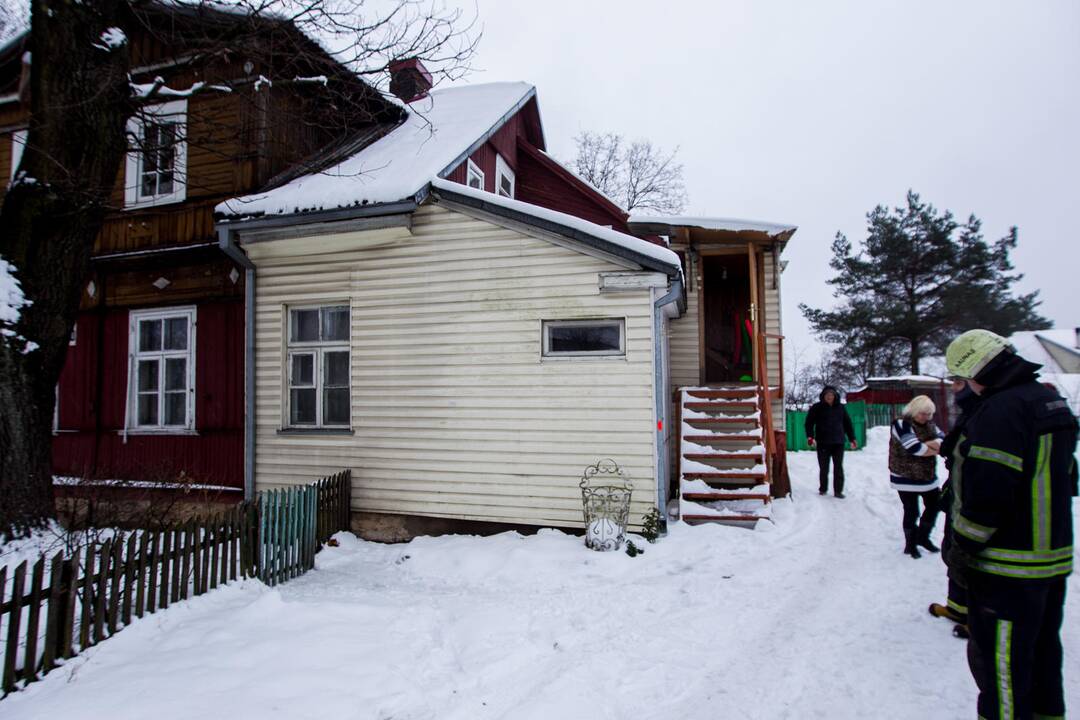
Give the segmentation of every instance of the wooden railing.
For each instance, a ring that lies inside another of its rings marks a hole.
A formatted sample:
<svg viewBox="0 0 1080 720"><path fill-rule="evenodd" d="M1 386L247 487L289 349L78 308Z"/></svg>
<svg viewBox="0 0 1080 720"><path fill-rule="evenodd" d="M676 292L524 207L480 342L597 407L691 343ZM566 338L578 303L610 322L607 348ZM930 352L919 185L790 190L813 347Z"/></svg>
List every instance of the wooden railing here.
<svg viewBox="0 0 1080 720"><path fill-rule="evenodd" d="M163 530L137 530L119 534L88 550L77 549L69 558L62 551L49 559L43 556L31 565L28 559L13 569L0 566L0 690L5 695L25 683L34 682L72 657L115 634L138 618L240 578L257 577L272 585L282 583L314 567L314 553L336 532L349 529L350 474L347 470L307 486L260 493L258 500L240 504L223 513Z"/></svg>

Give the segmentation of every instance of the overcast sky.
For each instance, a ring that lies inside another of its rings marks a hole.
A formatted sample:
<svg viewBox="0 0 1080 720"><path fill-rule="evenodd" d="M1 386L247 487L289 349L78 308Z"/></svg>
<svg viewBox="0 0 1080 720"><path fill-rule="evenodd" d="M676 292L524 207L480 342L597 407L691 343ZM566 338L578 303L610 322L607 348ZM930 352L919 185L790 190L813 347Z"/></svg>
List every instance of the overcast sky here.
<svg viewBox="0 0 1080 720"><path fill-rule="evenodd" d="M1080 1L1074 0L843 0L744 0L640 2L477 0L484 33L471 82L524 79L537 87L549 150L564 160L574 156L573 137L582 130L613 131L680 149L690 201L686 213L785 222L800 226L783 257L790 262L782 284L785 333L800 348L815 342L797 306L832 304L828 247L838 230L857 240L865 236L865 214L877 204L900 205L910 187L938 207L982 218L987 239L997 239L1017 224L1021 241L1013 261L1026 276L1022 290L1040 289L1044 313L1059 327L1080 327L1080 251L1074 235L1080 195Z"/></svg>

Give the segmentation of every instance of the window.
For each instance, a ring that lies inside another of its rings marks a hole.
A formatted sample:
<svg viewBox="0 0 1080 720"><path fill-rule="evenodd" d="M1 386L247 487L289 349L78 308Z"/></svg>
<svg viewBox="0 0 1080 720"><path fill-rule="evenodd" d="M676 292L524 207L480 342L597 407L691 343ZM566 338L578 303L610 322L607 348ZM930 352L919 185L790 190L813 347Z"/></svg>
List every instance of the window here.
<svg viewBox="0 0 1080 720"><path fill-rule="evenodd" d="M605 319L603 320L573 320L543 321L543 356L548 357L617 356L625 356L625 322L621 319Z"/></svg>
<svg viewBox="0 0 1080 720"><path fill-rule="evenodd" d="M350 390L350 308L346 305L303 308L290 308L288 312L287 375L288 390L287 407L287 427L349 427L351 419Z"/></svg>
<svg viewBox="0 0 1080 720"><path fill-rule="evenodd" d="M127 208L149 206L182 201L185 197L186 181L186 131L187 101L177 101L161 105L144 107L137 117L129 121L128 129L131 145L126 161L125 188L125 204Z"/></svg>
<svg viewBox="0 0 1080 720"><path fill-rule="evenodd" d="M471 159L467 161L467 186L481 190L484 190L484 174L474 162Z"/></svg>
<svg viewBox="0 0 1080 720"><path fill-rule="evenodd" d="M496 154L496 178L497 182L496 191L499 195L510 198L514 198L515 194L515 175L501 155Z"/></svg>
<svg viewBox="0 0 1080 720"><path fill-rule="evenodd" d="M132 429L155 431L181 431L194 429L194 383L195 309L179 309L131 312L130 320L132 370L130 382L128 420L127 426Z"/></svg>
<svg viewBox="0 0 1080 720"><path fill-rule="evenodd" d="M28 130L23 129L14 131L11 136L11 163L9 179L13 180L22 157L28 134Z"/></svg>

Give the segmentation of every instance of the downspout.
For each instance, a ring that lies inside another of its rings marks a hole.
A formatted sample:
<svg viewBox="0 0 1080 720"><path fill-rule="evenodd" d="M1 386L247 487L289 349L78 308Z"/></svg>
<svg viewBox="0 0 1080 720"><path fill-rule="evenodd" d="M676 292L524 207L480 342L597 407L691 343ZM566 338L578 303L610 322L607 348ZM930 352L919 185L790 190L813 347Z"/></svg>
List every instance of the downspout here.
<svg viewBox="0 0 1080 720"><path fill-rule="evenodd" d="M680 276L672 281L669 292L655 301L653 315L654 359L654 390L657 422L656 429L657 466L656 471L656 506L659 512L659 533L666 536L667 528L667 502L669 479L669 464L665 434L667 430L666 426L669 419L665 413L668 378L664 370L663 354L662 319L663 307L681 299L683 288L682 280Z"/></svg>
<svg viewBox="0 0 1080 720"><path fill-rule="evenodd" d="M255 265L235 243L231 231L228 227L218 227L219 246L226 256L245 269L245 358L244 373L245 379L244 418L244 500L252 500L255 496L255 375L254 359L255 339Z"/></svg>

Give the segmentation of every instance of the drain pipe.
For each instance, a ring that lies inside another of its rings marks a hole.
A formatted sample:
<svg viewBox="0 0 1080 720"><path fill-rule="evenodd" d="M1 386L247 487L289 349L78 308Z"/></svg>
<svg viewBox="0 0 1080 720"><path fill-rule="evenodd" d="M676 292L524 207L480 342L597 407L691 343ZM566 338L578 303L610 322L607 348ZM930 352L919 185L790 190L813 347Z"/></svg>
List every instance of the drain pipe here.
<svg viewBox="0 0 1080 720"><path fill-rule="evenodd" d="M654 359L654 391L656 407L656 462L656 506L659 512L659 530L661 535L667 535L667 501L669 481L669 464L665 433L669 430L665 426L669 419L665 413L668 377L663 360L663 340L662 335L664 306L681 301L683 289L682 278L678 277L672 281L669 292L655 300L653 314Z"/></svg>
<svg viewBox="0 0 1080 720"><path fill-rule="evenodd" d="M254 365L255 333L255 265L235 243L230 228L218 226L218 243L221 251L245 270L245 353L244 376L244 499L251 500L255 498L255 369Z"/></svg>

